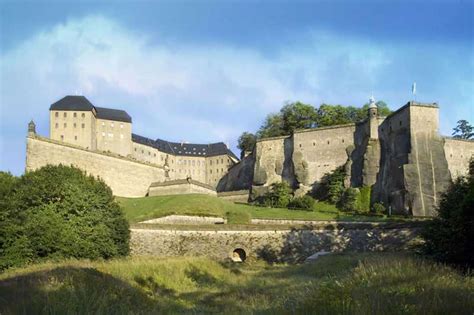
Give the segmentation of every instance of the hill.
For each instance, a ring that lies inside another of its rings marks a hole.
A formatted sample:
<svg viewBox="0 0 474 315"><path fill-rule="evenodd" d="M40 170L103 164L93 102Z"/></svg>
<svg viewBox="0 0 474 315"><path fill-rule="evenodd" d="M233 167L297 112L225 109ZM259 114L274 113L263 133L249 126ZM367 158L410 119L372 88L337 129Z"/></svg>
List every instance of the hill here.
<svg viewBox="0 0 474 315"><path fill-rule="evenodd" d="M306 220L328 220L351 221L383 221L389 219L378 216L367 216L348 213L340 211L333 205L322 202L316 203L313 211L295 210L276 208L269 208L243 204L238 204L212 196L195 194L183 195L160 196L137 198L125 198L117 197L117 199L124 210L128 219L131 223L135 223L172 214L215 216L227 218L229 223L234 224L243 224L248 223L250 219L283 219Z"/></svg>

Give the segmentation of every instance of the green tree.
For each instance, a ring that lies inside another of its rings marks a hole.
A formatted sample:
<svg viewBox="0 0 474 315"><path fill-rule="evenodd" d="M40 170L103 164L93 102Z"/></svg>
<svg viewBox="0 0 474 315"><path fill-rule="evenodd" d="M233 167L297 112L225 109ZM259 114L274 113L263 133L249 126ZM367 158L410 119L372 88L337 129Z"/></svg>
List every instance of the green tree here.
<svg viewBox="0 0 474 315"><path fill-rule="evenodd" d="M425 253L442 262L450 263L470 268L474 267L474 159L471 159L470 166L469 175L465 177L458 177L452 184L442 198L438 210L438 216L431 221L423 231L422 236L425 241L424 247Z"/></svg>
<svg viewBox="0 0 474 315"><path fill-rule="evenodd" d="M280 111L283 122L283 126L282 128L285 134L289 135L290 134L297 129L302 129L313 128L316 126L317 118L317 113L315 109L312 105L305 104L300 102L296 102L284 105Z"/></svg>
<svg viewBox="0 0 474 315"><path fill-rule="evenodd" d="M290 202L292 195L292 190L287 182L283 181L284 182L274 183L272 184L268 193L263 197L263 202L266 206L273 207L286 208Z"/></svg>
<svg viewBox="0 0 474 315"><path fill-rule="evenodd" d="M63 166L54 166L48 165L38 170L26 173L15 184L11 191L6 207L0 210L2 218L6 223L0 225L0 269L34 260L58 257L91 258L108 258L127 255L129 251L129 226L121 209L115 201L110 189L103 181L87 175L78 168Z"/></svg>
<svg viewBox="0 0 474 315"><path fill-rule="evenodd" d="M280 113L276 113L278 114L269 114L266 118L264 123L263 124L257 132L257 138L264 138L275 137L285 135L285 132L283 128L283 121L282 117Z"/></svg>
<svg viewBox="0 0 474 315"><path fill-rule="evenodd" d="M238 143L237 147L241 150L242 154L242 158L245 151L253 151L254 148L256 143L256 136L252 133L247 132L243 132L241 136L238 139Z"/></svg>
<svg viewBox="0 0 474 315"><path fill-rule="evenodd" d="M378 115L382 117L385 117L391 114L392 112L389 108L387 104L383 101L378 101L376 102ZM367 116L367 112L369 108L369 103L367 103L363 105L359 112L359 120L362 120L366 118Z"/></svg>
<svg viewBox="0 0 474 315"><path fill-rule="evenodd" d="M474 138L474 129L469 123L467 120L458 120L457 125L454 129L453 127L453 132L452 134L454 138L463 139L469 139Z"/></svg>

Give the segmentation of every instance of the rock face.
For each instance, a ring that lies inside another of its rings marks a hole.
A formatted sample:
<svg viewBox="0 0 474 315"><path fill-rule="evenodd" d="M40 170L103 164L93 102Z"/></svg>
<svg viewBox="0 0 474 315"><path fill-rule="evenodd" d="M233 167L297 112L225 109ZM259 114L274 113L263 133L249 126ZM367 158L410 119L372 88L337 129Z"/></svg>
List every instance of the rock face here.
<svg viewBox="0 0 474 315"><path fill-rule="evenodd" d="M254 199L265 194L272 183L286 181L295 189L295 195L303 195L320 183L322 177L340 167L344 168L346 172L345 186L357 187L368 186L372 187L371 203L381 202L394 213L421 216L435 216L434 208L453 177L467 174L469 160L474 154L474 141L444 138L438 135L438 106L434 104L425 104L410 102L387 117L374 117L374 108L369 112L370 118L360 123L295 131L291 136L279 137L259 140L252 155L255 160L252 177L250 168L245 168L246 175L239 174L239 178L252 178L251 195ZM226 187L234 185L227 182Z"/></svg>
<svg viewBox="0 0 474 315"><path fill-rule="evenodd" d="M253 154L250 154L242 159L240 162L229 169L227 174L223 176L221 180L218 183L216 188L218 192L231 191L247 190L251 188L254 175L255 158Z"/></svg>

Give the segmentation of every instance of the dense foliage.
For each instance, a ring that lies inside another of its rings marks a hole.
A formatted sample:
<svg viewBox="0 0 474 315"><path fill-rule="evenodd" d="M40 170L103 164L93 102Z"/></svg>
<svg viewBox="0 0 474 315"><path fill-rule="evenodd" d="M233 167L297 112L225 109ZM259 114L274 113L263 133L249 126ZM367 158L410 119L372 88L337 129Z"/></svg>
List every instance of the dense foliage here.
<svg viewBox="0 0 474 315"><path fill-rule="evenodd" d="M129 250L129 226L120 207L115 201L110 188L102 181L87 175L78 168L61 166L46 166L33 172L29 172L17 179L8 174L2 173L0 177L1 186L0 191L0 219L0 269L46 258L59 258L66 257L98 259L127 255Z"/></svg>
<svg viewBox="0 0 474 315"><path fill-rule="evenodd" d="M363 120L367 117L368 103L360 108L349 106L323 104L318 108L299 102L285 104L278 113L269 114L257 133L257 138L265 138L285 135L289 135L294 131L298 129L302 129L338 125L358 122ZM390 108L382 101L377 102L379 116L386 116L391 113Z"/></svg>
<svg viewBox="0 0 474 315"><path fill-rule="evenodd" d="M305 196L296 197L291 200L288 206L289 209L298 209L312 211L314 210L315 203L316 203L315 199L308 195L303 195Z"/></svg>
<svg viewBox="0 0 474 315"><path fill-rule="evenodd" d="M278 183L274 183L271 185L269 190L263 198L262 201L265 206L269 207L286 208L289 204L292 198L292 190L288 183L284 181Z"/></svg>
<svg viewBox="0 0 474 315"><path fill-rule="evenodd" d="M423 233L425 241L424 251L429 255L440 261L468 267L474 267L474 158L470 162L469 176L464 177L460 177L455 180L443 196L438 209L438 216L432 220Z"/></svg>
<svg viewBox="0 0 474 315"><path fill-rule="evenodd" d="M354 212L358 210L357 207L357 201L360 194L359 190L356 188L348 187L350 188L345 189L341 197L337 203L337 206L341 209L345 211Z"/></svg>
<svg viewBox="0 0 474 315"><path fill-rule="evenodd" d="M324 175L318 185L314 189L313 195L316 199L321 200L327 201L333 204L337 204L341 198L344 192L344 180L346 175L343 167L339 167L333 171Z"/></svg>
<svg viewBox="0 0 474 315"><path fill-rule="evenodd" d="M238 139L238 144L237 146L241 151L243 153L246 151L253 151L256 141L256 136L253 134L248 132L244 132ZM243 158L243 154L241 157Z"/></svg>
<svg viewBox="0 0 474 315"><path fill-rule="evenodd" d="M458 120L457 125L454 129L453 127L453 132L452 134L454 138L463 139L470 139L474 138L474 127L470 125L468 121L466 120Z"/></svg>

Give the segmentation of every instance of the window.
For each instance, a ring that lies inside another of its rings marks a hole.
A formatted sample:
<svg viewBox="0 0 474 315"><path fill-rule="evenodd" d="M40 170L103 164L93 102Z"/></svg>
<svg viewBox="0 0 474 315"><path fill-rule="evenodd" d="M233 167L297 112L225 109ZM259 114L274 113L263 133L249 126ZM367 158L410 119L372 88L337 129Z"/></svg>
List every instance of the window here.
<svg viewBox="0 0 474 315"><path fill-rule="evenodd" d="M82 118L85 118L85 113L83 113L81 114Z"/></svg>
<svg viewBox="0 0 474 315"><path fill-rule="evenodd" d="M222 167L221 170L222 174L224 172Z"/></svg>
<svg viewBox="0 0 474 315"><path fill-rule="evenodd" d="M344 143L344 139L342 139L342 143Z"/></svg>
<svg viewBox="0 0 474 315"><path fill-rule="evenodd" d="M300 149L302 146L302 144L299 144Z"/></svg>
<svg viewBox="0 0 474 315"><path fill-rule="evenodd" d="M77 117L77 113L74 112L73 115L74 119L75 118Z"/></svg>
<svg viewBox="0 0 474 315"><path fill-rule="evenodd" d="M330 143L329 139L327 142L328 146Z"/></svg>
<svg viewBox="0 0 474 315"><path fill-rule="evenodd" d="M121 128L123 128L123 124L121 122L120 127Z"/></svg>
<svg viewBox="0 0 474 315"><path fill-rule="evenodd" d="M105 137L105 132L102 132L102 137Z"/></svg>
<svg viewBox="0 0 474 315"><path fill-rule="evenodd" d="M74 139L77 140L77 136L74 136Z"/></svg>
<svg viewBox="0 0 474 315"><path fill-rule="evenodd" d="M64 139L64 135L61 135L60 137L62 142Z"/></svg>
<svg viewBox="0 0 474 315"><path fill-rule="evenodd" d="M120 134L120 139L123 139L124 137L124 135L122 134Z"/></svg>
<svg viewBox="0 0 474 315"><path fill-rule="evenodd" d="M57 112L55 112L55 117L58 117L59 115L59 113Z"/></svg>
<svg viewBox="0 0 474 315"><path fill-rule="evenodd" d="M154 157L156 157L156 153L154 153Z"/></svg>
<svg viewBox="0 0 474 315"><path fill-rule="evenodd" d="M313 142L313 146L315 146L315 142Z"/></svg>
<svg viewBox="0 0 474 315"><path fill-rule="evenodd" d="M82 128L85 128L85 124L83 122L82 124Z"/></svg>
<svg viewBox="0 0 474 315"><path fill-rule="evenodd" d="M212 165L212 160L210 160L210 165Z"/></svg>
<svg viewBox="0 0 474 315"><path fill-rule="evenodd" d="M111 128L115 127L114 126L114 123L110 123Z"/></svg>
<svg viewBox="0 0 474 315"><path fill-rule="evenodd" d="M399 121L399 125L402 126L402 121Z"/></svg>
<svg viewBox="0 0 474 315"><path fill-rule="evenodd" d="M225 163L224 162L222 158L221 160L221 164Z"/></svg>
<svg viewBox="0 0 474 315"><path fill-rule="evenodd" d="M149 157L151 154L151 152L149 150L148 153Z"/></svg>
<svg viewBox="0 0 474 315"><path fill-rule="evenodd" d="M64 123L64 128L68 127L67 126L67 123Z"/></svg>
<svg viewBox="0 0 474 315"><path fill-rule="evenodd" d="M65 111L63 115L64 117L65 119L67 117L67 113Z"/></svg>
<svg viewBox="0 0 474 315"><path fill-rule="evenodd" d="M55 128L58 128L58 123L56 123L55 126Z"/></svg>
<svg viewBox="0 0 474 315"><path fill-rule="evenodd" d="M137 150L137 148L134 148L135 153Z"/></svg>
<svg viewBox="0 0 474 315"><path fill-rule="evenodd" d="M141 150L142 155L144 152L144 150Z"/></svg>
<svg viewBox="0 0 474 315"><path fill-rule="evenodd" d="M76 128L76 123L75 124L74 122L73 127Z"/></svg>
<svg viewBox="0 0 474 315"><path fill-rule="evenodd" d="M212 170L210 170L210 174L212 174Z"/></svg>
<svg viewBox="0 0 474 315"><path fill-rule="evenodd" d="M195 166L195 161L192 161L192 166Z"/></svg>
<svg viewBox="0 0 474 315"><path fill-rule="evenodd" d="M108 133L108 136L111 138L113 138L114 134L113 136L113 133Z"/></svg>

